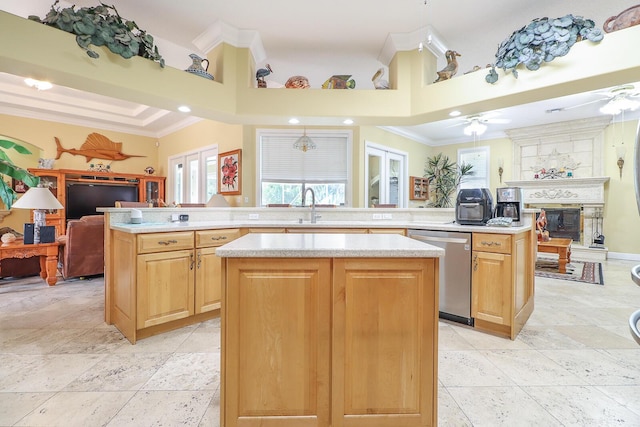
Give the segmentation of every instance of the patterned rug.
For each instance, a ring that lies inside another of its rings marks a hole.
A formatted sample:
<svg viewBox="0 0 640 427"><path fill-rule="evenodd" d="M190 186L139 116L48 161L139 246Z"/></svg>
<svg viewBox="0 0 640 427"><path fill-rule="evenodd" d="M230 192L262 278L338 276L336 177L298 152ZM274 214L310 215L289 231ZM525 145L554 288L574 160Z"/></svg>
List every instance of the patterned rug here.
<svg viewBox="0 0 640 427"><path fill-rule="evenodd" d="M566 266L567 274L560 274L558 271L558 261L550 260L537 259L535 269L535 276L542 277L588 283L600 285L604 285L602 266L600 262L586 262L574 260Z"/></svg>

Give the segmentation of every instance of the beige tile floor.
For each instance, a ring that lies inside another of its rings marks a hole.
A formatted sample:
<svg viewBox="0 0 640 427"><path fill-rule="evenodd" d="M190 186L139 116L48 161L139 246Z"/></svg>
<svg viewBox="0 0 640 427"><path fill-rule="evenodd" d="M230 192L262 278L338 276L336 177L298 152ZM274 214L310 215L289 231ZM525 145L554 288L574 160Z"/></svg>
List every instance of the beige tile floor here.
<svg viewBox="0 0 640 427"><path fill-rule="evenodd" d="M0 426L219 426L220 323L217 319L140 341L132 347L115 328L103 323L103 279L63 281L49 288L37 277L18 281L0 280ZM635 262L609 261L604 263L605 286L544 279L536 279L536 308L528 323L514 342L448 323L440 323L439 353L439 426L640 426L640 347L629 336L627 320L631 312L640 307L640 288L631 283L629 271Z"/></svg>

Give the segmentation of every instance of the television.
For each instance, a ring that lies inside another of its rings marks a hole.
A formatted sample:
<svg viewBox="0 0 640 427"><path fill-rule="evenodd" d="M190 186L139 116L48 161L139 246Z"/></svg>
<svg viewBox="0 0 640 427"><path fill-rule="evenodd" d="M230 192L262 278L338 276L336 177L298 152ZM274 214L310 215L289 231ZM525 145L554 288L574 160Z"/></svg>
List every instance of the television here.
<svg viewBox="0 0 640 427"><path fill-rule="evenodd" d="M86 215L91 215L102 214L96 211L97 207L114 207L116 201L138 201L138 189L137 185L116 184L107 184L76 182L68 182L66 185L66 203L65 207L67 220L78 219Z"/></svg>

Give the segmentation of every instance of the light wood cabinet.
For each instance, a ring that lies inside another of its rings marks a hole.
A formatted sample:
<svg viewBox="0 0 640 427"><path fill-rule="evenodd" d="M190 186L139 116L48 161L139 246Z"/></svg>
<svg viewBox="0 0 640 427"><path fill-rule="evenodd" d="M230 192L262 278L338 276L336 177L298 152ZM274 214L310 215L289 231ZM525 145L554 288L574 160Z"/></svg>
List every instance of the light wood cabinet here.
<svg viewBox="0 0 640 427"><path fill-rule="evenodd" d="M472 257L472 286L474 290L472 301L472 316L476 321L485 321L493 324L509 326L511 311L510 307L512 288L504 285L510 283L512 262L511 264L511 256L500 253L480 252L474 251Z"/></svg>
<svg viewBox="0 0 640 427"><path fill-rule="evenodd" d="M221 259L215 255L216 248L240 236L240 229L215 230L151 233L137 235L110 230L109 251L112 262L108 262L109 280L106 298L108 310L106 321L113 324L134 344L139 339L212 318L217 315L221 305L221 286L222 268Z"/></svg>
<svg viewBox="0 0 640 427"><path fill-rule="evenodd" d="M334 427L345 426L435 426L437 418L437 328L438 260L432 259L276 258L228 258L223 289L222 346L221 412L223 425L230 427L254 425Z"/></svg>
<svg viewBox="0 0 640 427"><path fill-rule="evenodd" d="M216 248L241 236L240 229L229 229L227 230L213 230L197 231L195 236L196 252L196 270L195 289L195 313L202 313L220 309L221 305L222 283L222 259L216 256Z"/></svg>
<svg viewBox="0 0 640 427"><path fill-rule="evenodd" d="M174 250L167 252L161 252L138 255L137 260L137 319L136 326L138 330L189 317L194 314L194 259L192 250Z"/></svg>
<svg viewBox="0 0 640 427"><path fill-rule="evenodd" d="M513 235L485 233L472 233L472 315L476 329L515 339L533 310L534 304L534 291L533 260L535 248L532 244L534 236L533 230Z"/></svg>
<svg viewBox="0 0 640 427"><path fill-rule="evenodd" d="M428 179L426 178L411 176L410 179L410 186L409 190L410 200L429 200L429 192Z"/></svg>

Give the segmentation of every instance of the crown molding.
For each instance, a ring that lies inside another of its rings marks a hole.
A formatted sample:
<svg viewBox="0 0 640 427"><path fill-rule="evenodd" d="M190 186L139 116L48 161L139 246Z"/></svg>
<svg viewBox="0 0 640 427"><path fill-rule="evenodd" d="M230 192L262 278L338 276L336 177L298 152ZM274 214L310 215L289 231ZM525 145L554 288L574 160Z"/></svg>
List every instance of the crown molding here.
<svg viewBox="0 0 640 427"><path fill-rule="evenodd" d="M408 51L417 49L421 41L424 45L424 48L433 53L436 57L443 58L445 53L448 49L446 43L440 34L431 25L427 25L412 32L406 33L390 33L387 37L378 58L381 63L388 66L395 55L398 51Z"/></svg>
<svg viewBox="0 0 640 427"><path fill-rule="evenodd" d="M266 59L266 53L260 36L258 32L254 30L240 30L220 20L217 20L197 37L193 41L194 45L203 52L208 52L221 43L225 43L238 48L248 48L250 51L256 63L260 63Z"/></svg>

